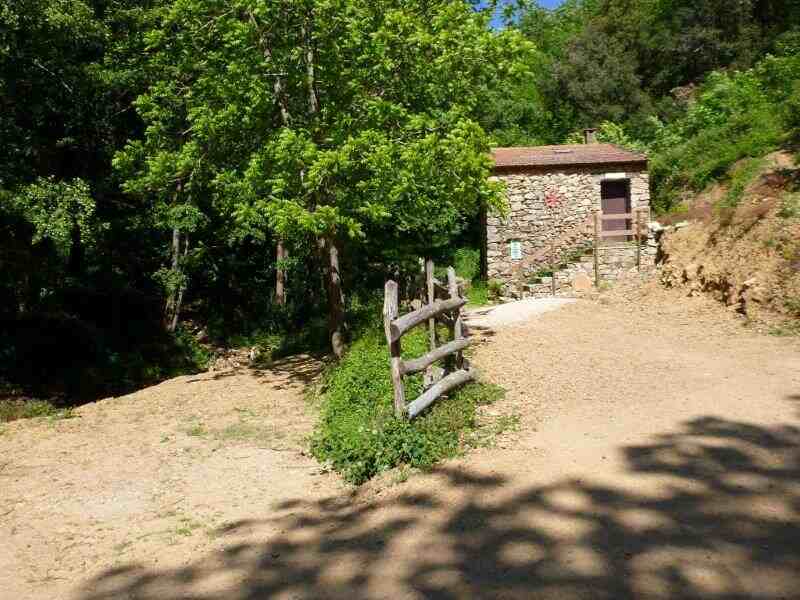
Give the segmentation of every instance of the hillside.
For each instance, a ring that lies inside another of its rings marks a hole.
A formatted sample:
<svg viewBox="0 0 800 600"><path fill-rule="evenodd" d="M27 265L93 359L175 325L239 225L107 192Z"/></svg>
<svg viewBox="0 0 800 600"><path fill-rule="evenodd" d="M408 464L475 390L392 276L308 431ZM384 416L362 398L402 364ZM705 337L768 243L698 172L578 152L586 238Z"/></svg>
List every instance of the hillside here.
<svg viewBox="0 0 800 600"><path fill-rule="evenodd" d="M689 203L687 213L674 215L672 220L685 216L690 222L689 226L666 235L662 243L663 263L660 280L669 287L683 287L691 295L708 294L754 322L769 325L776 332L800 331L800 221L800 171L789 153L775 152L756 162L755 170L748 162L739 163L733 170L727 181L715 183ZM748 181L736 190L737 175L749 168Z"/></svg>

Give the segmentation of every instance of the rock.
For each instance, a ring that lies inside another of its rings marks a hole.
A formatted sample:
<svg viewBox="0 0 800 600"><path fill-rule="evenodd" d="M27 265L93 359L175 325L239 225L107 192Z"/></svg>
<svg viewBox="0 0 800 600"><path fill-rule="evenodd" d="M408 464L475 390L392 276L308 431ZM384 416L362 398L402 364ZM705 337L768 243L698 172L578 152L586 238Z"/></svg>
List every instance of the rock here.
<svg viewBox="0 0 800 600"><path fill-rule="evenodd" d="M576 292L588 292L592 290L594 286L592 280L587 274L583 273L578 273L573 277L572 282L572 289Z"/></svg>

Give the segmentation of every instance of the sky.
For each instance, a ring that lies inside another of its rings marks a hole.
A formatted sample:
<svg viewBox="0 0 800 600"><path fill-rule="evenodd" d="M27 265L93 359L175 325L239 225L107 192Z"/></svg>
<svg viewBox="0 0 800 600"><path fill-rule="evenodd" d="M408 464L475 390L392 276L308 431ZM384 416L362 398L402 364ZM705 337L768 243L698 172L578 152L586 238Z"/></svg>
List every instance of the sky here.
<svg viewBox="0 0 800 600"><path fill-rule="evenodd" d="M561 4L563 0L539 0L540 6L547 8L554 8ZM495 18L492 23L494 27L498 27L502 26L502 20L498 14ZM504 3L509 0L502 0L502 3Z"/></svg>

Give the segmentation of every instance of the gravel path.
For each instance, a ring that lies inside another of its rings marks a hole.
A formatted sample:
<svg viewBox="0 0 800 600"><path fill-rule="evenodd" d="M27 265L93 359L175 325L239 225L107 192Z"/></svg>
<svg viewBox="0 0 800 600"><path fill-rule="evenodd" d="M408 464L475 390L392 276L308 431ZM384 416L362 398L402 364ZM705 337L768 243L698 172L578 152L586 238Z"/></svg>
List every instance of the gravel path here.
<svg viewBox="0 0 800 600"><path fill-rule="evenodd" d="M303 454L315 417L302 396L305 385L319 374L324 365L313 358L300 356L280 363L267 371L225 371L177 378L127 396L100 401L76 409L78 418L54 421L46 418L18 421L2 426L0 441L0 600L57 599L70 597L69 590L91 574L135 565L151 568L167 565L187 565L204 553L227 547L219 532L229 523L269 513L272 507L290 497L336 493L344 488L335 477L323 473L318 463Z"/></svg>
<svg viewBox="0 0 800 600"><path fill-rule="evenodd" d="M538 316L575 302L573 299L551 298L541 298L537 299L528 299L487 307L476 308L465 311L465 320L468 326L477 329L492 329L526 322Z"/></svg>
<svg viewBox="0 0 800 600"><path fill-rule="evenodd" d="M577 302L518 324L485 331L472 359L486 378L506 386L508 395L483 413L518 425L490 447L475 450L428 473L387 475L382 481L348 492L296 450L258 448L252 442L214 447L174 432L168 416L180 403L192 403L186 379L158 386L158 419L146 417L147 393L89 409L79 420L57 424L57 435L41 425L23 425L0 436L5 465L0 470L0 563L0 588L16 599L135 600L316 598L379 599L463 598L784 600L800 598L800 346L797 339L779 339L744 329L738 319L704 301L643 289L632 295ZM199 384L210 392L192 410L214 411L212 399L236 408L249 395L265 423L282 423L297 413L297 388L283 389L274 374L242 375ZM176 514L158 513L142 494L146 491L180 507ZM163 428L176 439L158 451ZM294 432L306 431L302 417Z"/></svg>

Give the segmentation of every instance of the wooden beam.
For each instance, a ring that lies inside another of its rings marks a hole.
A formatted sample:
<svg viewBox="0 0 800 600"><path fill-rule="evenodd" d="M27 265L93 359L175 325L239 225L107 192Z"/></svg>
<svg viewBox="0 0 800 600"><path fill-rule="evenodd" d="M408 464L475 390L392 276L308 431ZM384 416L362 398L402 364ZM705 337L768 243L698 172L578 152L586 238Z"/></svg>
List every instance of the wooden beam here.
<svg viewBox="0 0 800 600"><path fill-rule="evenodd" d="M455 271L453 267L449 267L447 272L449 293L451 298L459 298L459 292L457 279ZM453 340L458 340L464 338L463 331L461 313L460 309L453 313L454 322L452 329L452 336ZM454 365L456 369L461 369L463 364L461 351L455 353Z"/></svg>
<svg viewBox="0 0 800 600"><path fill-rule="evenodd" d="M629 220L635 218L636 214L634 213L621 213L619 214L605 214L601 216L601 221L623 220Z"/></svg>
<svg viewBox="0 0 800 600"><path fill-rule="evenodd" d="M598 254L600 237L599 233L600 227L600 211L596 210L593 215L594 234L593 239L594 244L593 253L593 262L595 278L595 288L599 290L600 281L599 262L599 258Z"/></svg>
<svg viewBox="0 0 800 600"><path fill-rule="evenodd" d="M422 371L435 362L444 358L453 353L462 351L470 345L469 339L463 338L454 340L443 345L418 358L404 361L402 368L402 374L404 375L416 373Z"/></svg>
<svg viewBox="0 0 800 600"><path fill-rule="evenodd" d="M406 333L410 330L443 312L449 312L460 308L466 304L467 300L462 298L453 298L446 300L440 300L396 319L391 322L386 324L387 340L394 342L398 340Z"/></svg>
<svg viewBox="0 0 800 600"><path fill-rule="evenodd" d="M398 284L394 281L390 280L385 283L385 295L383 311L385 333L390 352L391 374L394 391L394 403L395 413L398 418L402 418L406 411L404 387L402 376L402 365L401 348L399 338L392 338L391 327L392 321L397 317L399 310L399 301Z"/></svg>
<svg viewBox="0 0 800 600"><path fill-rule="evenodd" d="M634 228L630 230L610 230L601 232L600 235L601 238L613 237L622 236L633 236L636 232Z"/></svg>
<svg viewBox="0 0 800 600"><path fill-rule="evenodd" d="M426 300L427 305L435 302L434 263L433 259L426 259L425 264L426 288L427 293ZM429 339L429 351L434 351L437 345L436 318L432 317L428 319ZM434 383L433 373L429 370L425 372L424 381L424 386L426 389Z"/></svg>
<svg viewBox="0 0 800 600"><path fill-rule="evenodd" d="M637 271L641 271L641 212L637 212L636 215L635 227L636 235L636 257Z"/></svg>
<svg viewBox="0 0 800 600"><path fill-rule="evenodd" d="M448 375L442 379L421 395L408 406L408 414L410 418L414 418L434 402L437 398L453 389L466 383L474 378L474 371L460 370Z"/></svg>

